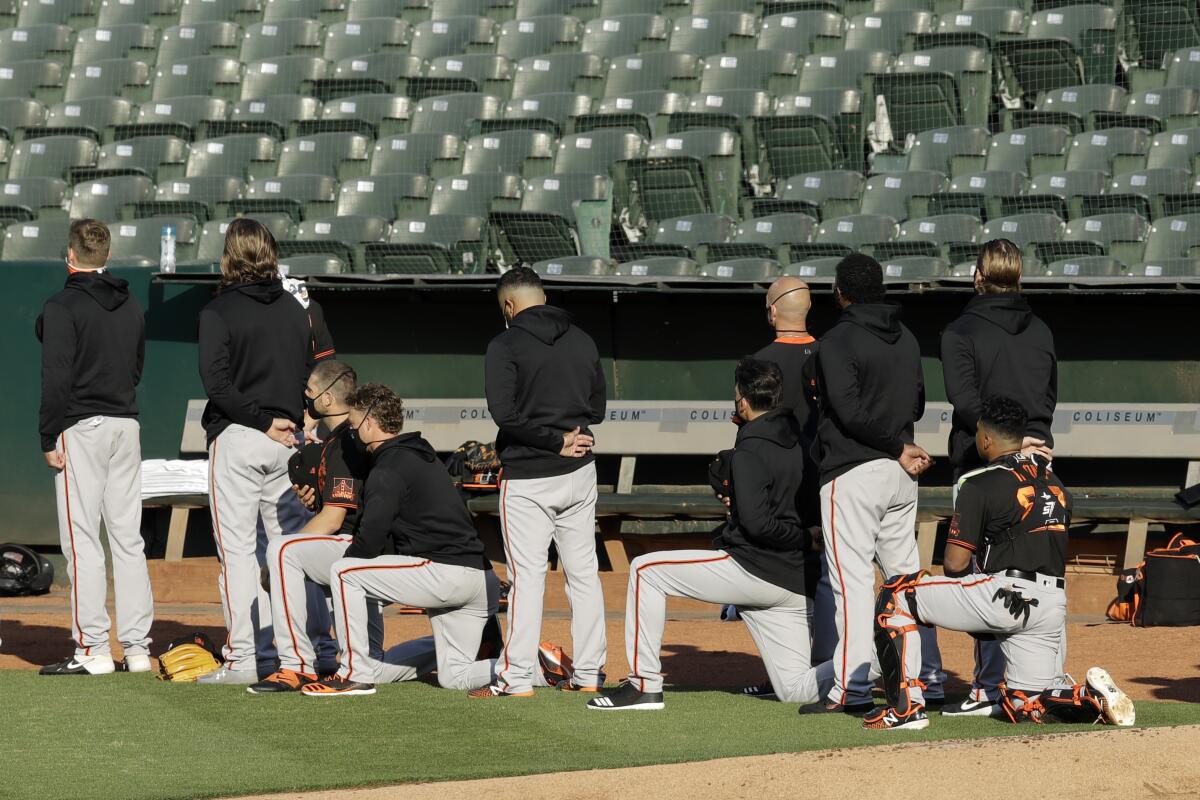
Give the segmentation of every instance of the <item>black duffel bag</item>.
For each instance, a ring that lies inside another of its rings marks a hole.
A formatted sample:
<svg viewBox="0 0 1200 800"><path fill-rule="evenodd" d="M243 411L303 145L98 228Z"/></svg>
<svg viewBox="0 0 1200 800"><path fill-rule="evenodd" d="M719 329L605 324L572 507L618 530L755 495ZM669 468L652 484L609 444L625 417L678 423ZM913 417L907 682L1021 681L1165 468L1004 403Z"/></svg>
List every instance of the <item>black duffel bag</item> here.
<svg viewBox="0 0 1200 800"><path fill-rule="evenodd" d="M1181 534L1174 537L1167 547L1149 551L1141 568L1141 597L1132 623L1139 626L1189 626L1200 625L1200 543L1184 538Z"/></svg>

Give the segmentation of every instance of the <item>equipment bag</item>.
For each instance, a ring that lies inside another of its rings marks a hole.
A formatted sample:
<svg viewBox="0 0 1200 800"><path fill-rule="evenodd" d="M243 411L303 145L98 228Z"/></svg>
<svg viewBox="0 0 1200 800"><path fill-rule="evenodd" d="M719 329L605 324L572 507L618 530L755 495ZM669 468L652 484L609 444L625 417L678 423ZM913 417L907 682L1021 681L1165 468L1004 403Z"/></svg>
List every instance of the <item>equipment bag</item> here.
<svg viewBox="0 0 1200 800"><path fill-rule="evenodd" d="M1166 547L1148 551L1142 570L1143 587L1141 601L1134 616L1133 624L1143 626L1183 626L1200 625L1200 544L1179 534Z"/></svg>

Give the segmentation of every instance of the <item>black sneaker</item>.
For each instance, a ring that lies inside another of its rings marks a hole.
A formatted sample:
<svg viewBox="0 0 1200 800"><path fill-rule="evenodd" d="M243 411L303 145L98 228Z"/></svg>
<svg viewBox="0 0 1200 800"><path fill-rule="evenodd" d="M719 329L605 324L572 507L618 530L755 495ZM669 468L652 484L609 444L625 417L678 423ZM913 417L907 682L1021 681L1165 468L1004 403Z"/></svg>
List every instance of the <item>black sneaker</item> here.
<svg viewBox="0 0 1200 800"><path fill-rule="evenodd" d="M743 687L739 693L744 696L763 699L772 699L776 697L776 693L771 683L769 682L760 685Z"/></svg>
<svg viewBox="0 0 1200 800"><path fill-rule="evenodd" d="M591 700L587 703L587 707L592 710L611 711L640 710L662 710L664 706L663 693L645 693L638 691L631 683L626 682L611 693Z"/></svg>
<svg viewBox="0 0 1200 800"><path fill-rule="evenodd" d="M824 701L800 706L798 713L802 715L841 713L860 718L873 711L876 706L872 703L862 703L849 705L833 704Z"/></svg>
<svg viewBox="0 0 1200 800"><path fill-rule="evenodd" d="M39 675L94 675L109 674L115 672L115 665L110 655L98 656L75 656L69 659L44 666L39 671Z"/></svg>

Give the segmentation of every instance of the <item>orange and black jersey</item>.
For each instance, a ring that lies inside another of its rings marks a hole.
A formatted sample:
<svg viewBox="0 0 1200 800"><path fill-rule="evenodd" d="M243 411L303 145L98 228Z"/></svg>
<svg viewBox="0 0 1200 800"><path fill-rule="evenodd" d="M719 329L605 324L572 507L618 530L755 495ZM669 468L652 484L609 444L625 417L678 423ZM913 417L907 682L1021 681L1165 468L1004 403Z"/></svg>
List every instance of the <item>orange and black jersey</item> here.
<svg viewBox="0 0 1200 800"><path fill-rule="evenodd" d="M317 471L317 489L321 506L334 506L346 509L345 518L338 533L352 535L357 529L361 506L361 496L370 465L369 453L352 437L352 429L347 420L332 430L322 445L322 452Z"/></svg>
<svg viewBox="0 0 1200 800"><path fill-rule="evenodd" d="M998 458L986 467L969 473L960 480L956 505L950 528L948 544L963 547L973 552L982 572L995 573L1013 569L1060 577L1064 576L1072 498L1046 462L1036 456L1013 453Z"/></svg>

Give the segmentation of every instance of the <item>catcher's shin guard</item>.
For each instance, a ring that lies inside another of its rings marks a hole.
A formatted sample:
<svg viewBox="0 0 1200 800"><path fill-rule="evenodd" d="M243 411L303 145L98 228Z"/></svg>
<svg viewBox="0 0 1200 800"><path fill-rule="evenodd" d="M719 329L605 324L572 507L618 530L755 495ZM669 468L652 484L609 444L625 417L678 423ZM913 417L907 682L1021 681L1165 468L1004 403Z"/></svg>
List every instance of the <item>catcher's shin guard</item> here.
<svg viewBox="0 0 1200 800"><path fill-rule="evenodd" d="M917 676L907 677L905 673L905 634L916 630L919 623L913 594L912 585L927 573L919 572L889 578L881 587L878 595L875 618L874 638L881 671L881 677L888 706L902 714L907 714L912 707L908 689L914 686L925 688Z"/></svg>
<svg viewBox="0 0 1200 800"><path fill-rule="evenodd" d="M1101 699L1093 694L1087 685L1077 684L1073 686L1043 691L1039 697L1047 721L1055 721L1073 723L1090 723L1103 721L1104 709Z"/></svg>

